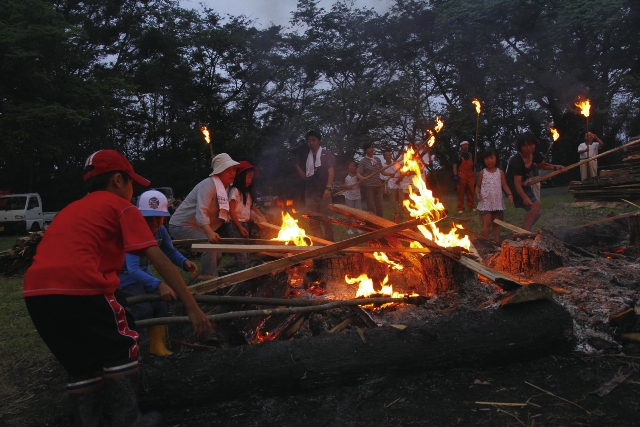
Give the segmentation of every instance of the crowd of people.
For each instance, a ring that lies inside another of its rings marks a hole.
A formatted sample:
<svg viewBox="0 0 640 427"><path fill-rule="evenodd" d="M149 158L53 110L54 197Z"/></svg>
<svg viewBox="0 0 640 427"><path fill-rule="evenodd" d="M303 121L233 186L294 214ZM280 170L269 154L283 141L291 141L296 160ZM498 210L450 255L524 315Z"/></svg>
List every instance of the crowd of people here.
<svg viewBox="0 0 640 427"><path fill-rule="evenodd" d="M222 236L244 238L249 236L249 221L264 225L268 221L254 205L253 190L259 169L247 161L234 161L226 152L213 157L211 174L196 185L173 214L169 214L167 197L159 191L149 190L142 193L135 207L130 203L135 186L148 186L150 182L135 173L129 161L121 154L112 150L100 150L87 159L83 175L88 195L61 210L45 234L24 280L24 296L29 313L39 334L69 374L67 389L72 402L77 426L98 425L106 411L114 426L158 425L160 418L158 413L140 414L136 399L139 347L136 320L167 316L169 301L181 299L198 338L210 334L213 328L190 293L176 266L192 274L217 275L220 252L202 252L199 268L173 247L172 239L201 239L218 244ZM498 151L489 148L480 156L485 168L476 174L468 141L462 141L453 170L458 192L457 211L462 214L466 206L469 211L479 211L483 235L488 238L492 227L494 239L499 240L500 230L493 220L503 218L505 196L515 207L527 210L522 228L530 230L541 215L541 205L530 184L540 170L564 170L564 166L547 163L538 149L539 140L530 132L524 132L515 141L516 154L507 161L506 172L500 169ZM383 217L383 192L388 195L393 219L398 222L404 211L402 205L413 177L401 171L400 162L394 161L390 152L383 153L383 160L376 156L373 143L362 146L363 156L358 163L352 159L340 185L347 206L361 210L363 198L368 211ZM306 134L307 155L294 165L305 186L305 212L329 216L337 161L334 155L322 146L322 135L315 130ZM172 354L165 344L166 326L148 327L151 354L161 357ZM604 142L594 134L588 132L578 150L581 157L594 157ZM334 242L333 228L328 222L310 221L310 234ZM127 306L125 298L155 293L161 300ZM238 253L235 258L241 269L251 266L250 254ZM593 164L585 165L582 178L596 175ZM152 264L162 278L156 278L151 272Z"/></svg>

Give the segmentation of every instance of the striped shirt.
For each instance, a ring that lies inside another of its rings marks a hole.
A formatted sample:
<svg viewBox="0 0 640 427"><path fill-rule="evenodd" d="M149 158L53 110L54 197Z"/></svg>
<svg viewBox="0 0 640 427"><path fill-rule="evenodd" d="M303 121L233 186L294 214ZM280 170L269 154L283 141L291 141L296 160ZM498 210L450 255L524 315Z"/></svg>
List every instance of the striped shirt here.
<svg viewBox="0 0 640 427"><path fill-rule="evenodd" d="M357 171L361 176L365 177L371 174L380 170L383 165L382 161L378 157L374 157L370 158L365 156L359 163ZM380 187L380 176L377 174L362 182L361 186L372 187Z"/></svg>

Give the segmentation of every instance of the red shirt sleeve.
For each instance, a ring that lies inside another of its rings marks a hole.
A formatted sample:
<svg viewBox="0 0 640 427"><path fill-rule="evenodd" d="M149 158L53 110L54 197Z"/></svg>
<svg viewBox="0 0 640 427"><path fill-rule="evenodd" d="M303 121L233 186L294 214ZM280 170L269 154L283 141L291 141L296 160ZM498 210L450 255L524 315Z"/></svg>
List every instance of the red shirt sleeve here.
<svg viewBox="0 0 640 427"><path fill-rule="evenodd" d="M136 255L142 254L142 250L152 246L158 246L157 242L144 218L136 207L131 206L124 209L121 214L119 220L119 225L123 241L123 247L125 252L132 253Z"/></svg>

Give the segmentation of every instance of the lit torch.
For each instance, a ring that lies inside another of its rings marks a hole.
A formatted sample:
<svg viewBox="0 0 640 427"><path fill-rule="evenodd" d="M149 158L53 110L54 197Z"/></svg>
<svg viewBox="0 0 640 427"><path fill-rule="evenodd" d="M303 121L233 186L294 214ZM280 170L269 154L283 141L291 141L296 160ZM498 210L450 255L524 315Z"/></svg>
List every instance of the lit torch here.
<svg viewBox="0 0 640 427"><path fill-rule="evenodd" d="M476 99L475 98L472 102L475 106L475 107L477 113L476 132L475 138L474 159L474 168L477 163L477 150L478 140L479 118L482 110L480 101Z"/></svg>
<svg viewBox="0 0 640 427"><path fill-rule="evenodd" d="M582 101L580 96L578 96L578 102L574 103L576 104L574 105L580 109L580 113L586 118L586 131L588 134L589 130L589 119L591 104L590 106L590 101L589 99L583 100Z"/></svg>
<svg viewBox="0 0 640 427"><path fill-rule="evenodd" d="M209 146L212 159L214 158L214 154L212 146L210 137L210 133L207 127L203 125L202 127L201 125L201 131L204 137L204 138L208 145Z"/></svg>
<svg viewBox="0 0 640 427"><path fill-rule="evenodd" d="M555 127L551 126L549 126L549 130L552 136L552 143L549 147L544 156L545 160L551 150L554 143L559 139L560 135L558 131Z"/></svg>

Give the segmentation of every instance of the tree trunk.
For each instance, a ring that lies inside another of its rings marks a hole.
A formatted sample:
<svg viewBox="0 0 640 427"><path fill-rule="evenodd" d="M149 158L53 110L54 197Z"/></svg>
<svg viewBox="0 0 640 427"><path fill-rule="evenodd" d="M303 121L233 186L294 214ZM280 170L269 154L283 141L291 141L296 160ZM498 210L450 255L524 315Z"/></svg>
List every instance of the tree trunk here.
<svg viewBox="0 0 640 427"><path fill-rule="evenodd" d="M355 381L371 378L461 367L494 366L529 360L572 351L572 319L568 312L554 301L539 301L505 308L446 315L428 322L411 324L404 330L387 327L365 330L361 337L358 331L351 330L304 339L276 342L225 349L185 352L181 358L151 359L154 363L144 363L150 391L140 396L142 404L166 408L172 406L181 407L208 403L212 400L230 399L255 393L298 393L323 387L351 384Z"/></svg>
<svg viewBox="0 0 640 427"><path fill-rule="evenodd" d="M477 274L471 270L448 257L437 253L432 253L424 256L421 261L423 277L426 286L425 290L426 294L442 294L451 291L457 291L461 282L478 282Z"/></svg>
<svg viewBox="0 0 640 427"><path fill-rule="evenodd" d="M523 274L528 277L561 267L565 264L565 260L574 255L565 248L561 242L544 230L540 230L533 239L509 240L503 241L501 254L490 262L490 267L493 263L498 270L506 271L514 275Z"/></svg>

